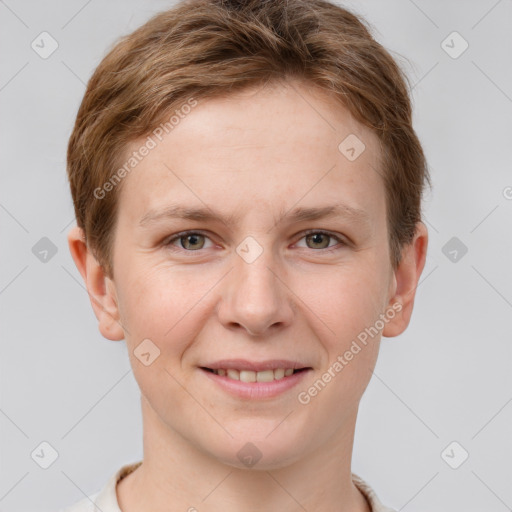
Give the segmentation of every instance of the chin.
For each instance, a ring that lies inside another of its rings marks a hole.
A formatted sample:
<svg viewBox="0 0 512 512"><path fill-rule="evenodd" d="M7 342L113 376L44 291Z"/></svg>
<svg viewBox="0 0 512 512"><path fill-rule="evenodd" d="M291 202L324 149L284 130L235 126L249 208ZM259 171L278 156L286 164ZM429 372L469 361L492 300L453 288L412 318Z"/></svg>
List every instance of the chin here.
<svg viewBox="0 0 512 512"><path fill-rule="evenodd" d="M252 435L246 432L228 440L224 437L227 443L222 446L209 447L208 451L212 457L224 464L238 469L259 470L274 470L283 468L292 464L300 459L302 451L297 449L303 447L304 438L299 437L295 438L288 435L284 432L279 435L277 432L269 434L268 428L263 435Z"/></svg>

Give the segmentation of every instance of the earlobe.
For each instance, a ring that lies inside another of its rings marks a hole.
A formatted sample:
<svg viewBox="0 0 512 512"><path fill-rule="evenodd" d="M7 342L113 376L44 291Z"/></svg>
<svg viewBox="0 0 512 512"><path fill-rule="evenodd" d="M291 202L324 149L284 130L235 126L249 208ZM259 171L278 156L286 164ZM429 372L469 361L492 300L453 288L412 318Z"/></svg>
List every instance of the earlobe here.
<svg viewBox="0 0 512 512"><path fill-rule="evenodd" d="M409 324L412 314L416 290L425 264L428 242L428 232L426 226L420 221L416 226L416 231L412 242L403 248L401 261L398 267L394 272L394 291L388 305L389 310L393 309L394 313L393 318L385 325L382 335L386 337L393 337L403 333Z"/></svg>
<svg viewBox="0 0 512 512"><path fill-rule="evenodd" d="M115 286L114 282L105 274L104 270L86 244L82 229L75 225L68 234L68 244L73 260L83 279L90 299L93 310L98 321L98 326L101 333L105 338L114 341L118 341L124 339L124 330L120 323L120 317Z"/></svg>

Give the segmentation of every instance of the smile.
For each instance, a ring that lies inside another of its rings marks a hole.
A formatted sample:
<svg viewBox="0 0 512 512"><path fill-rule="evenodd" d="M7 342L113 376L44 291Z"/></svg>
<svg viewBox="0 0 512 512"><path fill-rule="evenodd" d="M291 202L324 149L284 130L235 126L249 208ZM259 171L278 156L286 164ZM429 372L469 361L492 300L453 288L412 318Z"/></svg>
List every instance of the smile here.
<svg viewBox="0 0 512 512"><path fill-rule="evenodd" d="M215 369L203 368L206 370L214 373L220 376L224 376L230 379L240 381L247 383L262 382L270 382L288 377L295 373L306 370L306 368L299 369L287 368L288 369L281 368L273 370L256 371L232 369Z"/></svg>
<svg viewBox="0 0 512 512"><path fill-rule="evenodd" d="M203 366L199 367L200 371L222 391L237 398L254 400L269 399L285 393L298 385L307 374L312 371L312 367L305 367L290 361L276 361L260 364L236 361L221 361L211 365L215 368Z"/></svg>

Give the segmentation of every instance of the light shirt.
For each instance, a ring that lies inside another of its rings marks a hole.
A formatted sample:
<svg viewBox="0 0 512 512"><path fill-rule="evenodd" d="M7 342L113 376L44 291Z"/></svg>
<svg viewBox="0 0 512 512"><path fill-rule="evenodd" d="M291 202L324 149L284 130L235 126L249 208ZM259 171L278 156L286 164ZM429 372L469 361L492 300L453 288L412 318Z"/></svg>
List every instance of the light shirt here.
<svg viewBox="0 0 512 512"><path fill-rule="evenodd" d="M117 499L116 486L119 481L137 468L143 462L141 461L135 463L124 465L112 475L102 489L89 496L58 512L122 512ZM352 480L356 486L366 498L370 506L372 512L396 512L396 511L383 505L379 500L376 494L370 486L360 477L352 473Z"/></svg>

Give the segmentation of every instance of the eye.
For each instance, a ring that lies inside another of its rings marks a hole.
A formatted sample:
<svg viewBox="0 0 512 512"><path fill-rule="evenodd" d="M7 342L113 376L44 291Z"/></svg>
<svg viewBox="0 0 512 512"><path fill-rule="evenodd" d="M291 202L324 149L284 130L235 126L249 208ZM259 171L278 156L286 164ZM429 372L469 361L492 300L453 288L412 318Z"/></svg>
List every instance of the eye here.
<svg viewBox="0 0 512 512"><path fill-rule="evenodd" d="M211 241L207 235L197 231L187 231L179 233L164 241L163 245L171 250L176 251L196 252L205 248L205 241ZM307 248L314 249L318 249L327 252L340 249L347 244L338 236L325 231L311 230L304 233L300 240L306 239ZM330 240L339 242L333 245L328 244Z"/></svg>
<svg viewBox="0 0 512 512"><path fill-rule="evenodd" d="M306 240L306 243L310 242L313 245L308 248L318 249L330 251L338 249L345 245L345 242L339 237L335 235L328 232L315 230L310 230L301 238ZM333 246L329 246L329 239L339 242Z"/></svg>
<svg viewBox="0 0 512 512"><path fill-rule="evenodd" d="M201 249L205 248L205 239L210 240L207 236L199 232L193 231L179 233L171 238L164 242L164 245L168 247L173 250L175 249L178 250L182 249L190 252L194 252ZM180 247L176 247L173 242L178 242L180 245Z"/></svg>

